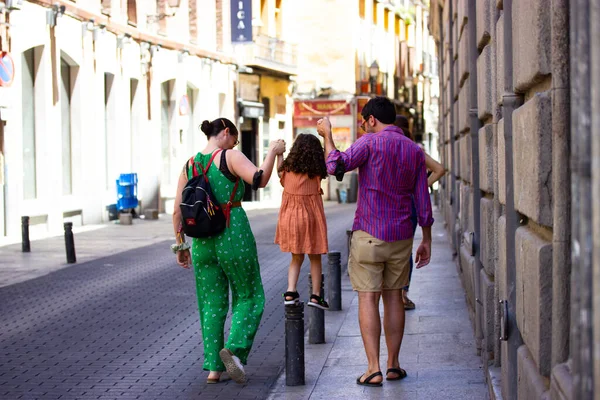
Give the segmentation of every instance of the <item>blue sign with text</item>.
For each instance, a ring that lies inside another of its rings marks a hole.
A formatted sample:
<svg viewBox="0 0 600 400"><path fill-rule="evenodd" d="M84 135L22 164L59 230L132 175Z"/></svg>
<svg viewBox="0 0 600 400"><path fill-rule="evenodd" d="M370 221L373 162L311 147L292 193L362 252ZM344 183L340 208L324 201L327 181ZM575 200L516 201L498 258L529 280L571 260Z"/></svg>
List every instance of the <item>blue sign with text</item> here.
<svg viewBox="0 0 600 400"><path fill-rule="evenodd" d="M231 22L232 30L231 35L233 43L237 43L252 42L252 4L251 0L231 0Z"/></svg>

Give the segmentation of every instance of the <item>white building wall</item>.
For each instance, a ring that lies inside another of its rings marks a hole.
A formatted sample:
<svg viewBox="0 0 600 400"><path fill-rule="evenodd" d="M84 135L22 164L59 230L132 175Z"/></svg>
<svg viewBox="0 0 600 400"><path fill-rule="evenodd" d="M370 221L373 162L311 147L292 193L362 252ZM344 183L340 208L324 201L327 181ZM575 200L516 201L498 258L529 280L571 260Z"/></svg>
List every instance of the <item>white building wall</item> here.
<svg viewBox="0 0 600 400"><path fill-rule="evenodd" d="M21 216L47 216L47 220L30 227L31 237L63 231L63 221L88 224L107 221L106 205L116 203L116 180L120 173L136 172L138 176L138 196L143 206L157 208L160 202L174 197L177 177L185 160L205 146L206 138L198 128L202 120L223 116L233 120L235 99L233 91L235 76L230 66L190 55L180 60L177 51L162 48L153 56L150 92L151 113L149 119L147 74L143 76L139 44L133 41L118 50L116 34L109 32L97 35L83 29L81 22L68 16L59 17L55 31L57 80L59 85L61 54L71 67L72 81L71 113L72 161L72 194L63 196L61 108L62 97L54 102L50 29L46 23L46 8L25 1L22 10L11 13L11 49L17 73L12 87L2 91L7 108L2 108L2 115L7 121L4 131L6 176L5 198L7 237L14 240L20 238ZM37 199L23 200L23 150L21 53L35 46L39 61L35 80L35 107ZM171 183L160 184L162 170L160 90L162 82L170 79L176 80L172 98L176 106L170 129ZM188 86L192 88L193 107L189 115L179 116L178 109L180 100L188 91ZM105 73L114 75L107 108L105 104ZM81 215L65 219L63 213L81 210ZM131 99L131 80L137 82L135 96ZM138 20L145 20L145 15L138 11ZM109 117L105 125L105 110Z"/></svg>

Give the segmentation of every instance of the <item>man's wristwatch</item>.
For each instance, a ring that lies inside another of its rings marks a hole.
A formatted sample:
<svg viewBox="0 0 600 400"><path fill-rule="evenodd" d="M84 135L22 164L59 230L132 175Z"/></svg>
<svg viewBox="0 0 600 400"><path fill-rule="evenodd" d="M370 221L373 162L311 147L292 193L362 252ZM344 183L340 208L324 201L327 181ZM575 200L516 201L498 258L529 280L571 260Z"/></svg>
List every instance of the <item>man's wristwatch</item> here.
<svg viewBox="0 0 600 400"><path fill-rule="evenodd" d="M183 242L179 244L172 244L170 247L173 253L176 254L177 252L186 250L190 249L190 245L188 243L184 242Z"/></svg>

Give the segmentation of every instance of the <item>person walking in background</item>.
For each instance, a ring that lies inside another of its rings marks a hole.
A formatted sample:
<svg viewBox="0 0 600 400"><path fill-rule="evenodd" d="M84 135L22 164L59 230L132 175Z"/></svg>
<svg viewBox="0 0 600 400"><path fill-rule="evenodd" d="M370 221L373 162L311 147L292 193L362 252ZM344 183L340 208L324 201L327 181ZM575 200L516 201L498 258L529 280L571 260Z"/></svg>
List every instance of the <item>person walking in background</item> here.
<svg viewBox="0 0 600 400"><path fill-rule="evenodd" d="M232 149L238 144L238 131L234 124L226 118L219 118L211 122L204 120L200 129L209 137L207 146L185 165L180 175L174 204L173 223L177 242L172 248L181 267L188 268L193 265L195 276L204 350L204 370L210 370L207 383L219 383L222 371L226 370L234 381L243 384L246 380L244 368L263 313L265 298L260 273L255 240L246 214L240 204L244 194L244 185L236 185L239 178L252 185L253 189L267 186L276 158L285 152L285 142L281 140L271 142L268 153L259 169L242 152ZM207 170L206 174L214 194L223 208L229 200L233 190L237 186L232 201L228 225L221 234L205 238L193 238L190 252L190 245L186 243L183 235L180 206L183 189L191 176L194 162ZM229 288L231 288L232 308L232 322L228 340L224 344L224 327L229 307Z"/></svg>
<svg viewBox="0 0 600 400"><path fill-rule="evenodd" d="M358 385L381 386L383 379L379 361L381 326L379 302L383 297L384 311L383 323L388 354L386 379L390 381L403 379L408 374L400 367L399 354L404 332L405 312L400 291L408 282L409 262L413 241L413 232L410 216L413 196L417 207L418 222L423 231L423 239L416 252L417 269L427 265L431 255L431 226L434 221L428 192L424 153L416 144L402 134L401 130L393 125L396 113L394 105L386 97L376 97L369 100L362 111L364 135L344 152L337 150L332 138L331 125L327 117L317 121L317 132L324 138L327 172L332 175L340 166L348 171L358 168L359 189L357 207L354 220L348 269L353 289L358 292L359 306L359 323L368 363L367 371L355 380Z"/></svg>
<svg viewBox="0 0 600 400"><path fill-rule="evenodd" d="M275 243L279 245L282 252L291 253L291 261L289 266L287 291L283 294L284 304L289 305L299 303L299 294L297 290L297 284L302 264L307 253L310 261L310 272L312 280L312 292L307 305L325 310L329 308L328 304L320 295L322 272L322 266L321 255L328 253L327 225L323 206L321 181L327 177L323 148L318 138L310 134L299 134L295 141L285 161L282 156L278 156L278 170L281 184L284 189L275 238Z"/></svg>
<svg viewBox="0 0 600 400"><path fill-rule="evenodd" d="M428 172L427 184L429 188L445 174L445 168L425 152L425 165ZM408 297L408 293L413 271L414 265L413 257L411 252L410 261L409 283L402 289L402 297L405 310L412 310L416 308L415 303ZM396 115L394 125L401 129L405 136L414 141L414 137L409 129L409 122L407 118L402 115ZM417 212L413 198L412 205L411 221L413 229L413 237L417 227Z"/></svg>

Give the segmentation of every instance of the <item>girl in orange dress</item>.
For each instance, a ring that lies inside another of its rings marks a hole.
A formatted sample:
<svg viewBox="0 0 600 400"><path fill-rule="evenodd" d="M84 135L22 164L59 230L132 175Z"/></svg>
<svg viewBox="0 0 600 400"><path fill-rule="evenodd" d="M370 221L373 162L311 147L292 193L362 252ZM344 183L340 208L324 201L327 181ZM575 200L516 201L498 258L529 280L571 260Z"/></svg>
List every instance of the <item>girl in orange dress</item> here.
<svg viewBox="0 0 600 400"><path fill-rule="evenodd" d="M278 170L281 184L284 189L275 238L275 243L279 245L282 252L288 252L292 255L288 273L288 290L283 294L284 304L289 305L299 303L299 296L297 286L300 270L306 253L310 261L313 292L307 305L325 310L329 308L328 304L320 295L322 270L321 255L328 253L327 225L323 205L321 185L321 180L326 178L327 174L324 156L324 150L319 139L311 134L299 134L296 139L285 161L282 156L278 156Z"/></svg>

